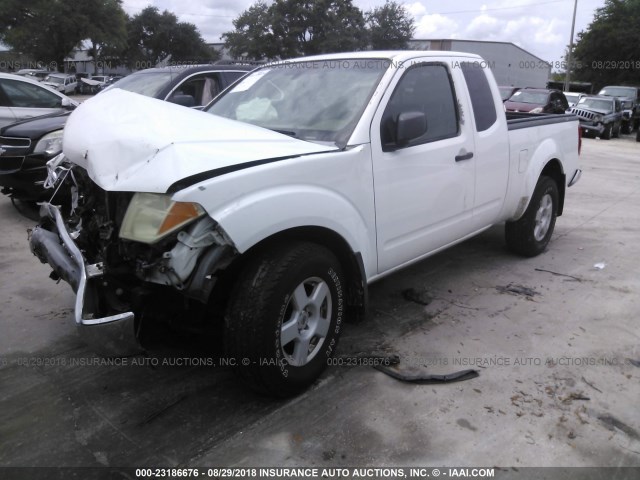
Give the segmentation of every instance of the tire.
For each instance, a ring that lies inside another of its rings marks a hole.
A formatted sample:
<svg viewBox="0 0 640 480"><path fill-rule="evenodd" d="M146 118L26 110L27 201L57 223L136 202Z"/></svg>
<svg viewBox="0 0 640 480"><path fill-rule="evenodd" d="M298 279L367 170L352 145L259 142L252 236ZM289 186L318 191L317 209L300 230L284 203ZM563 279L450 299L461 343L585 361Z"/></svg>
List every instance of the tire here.
<svg viewBox="0 0 640 480"><path fill-rule="evenodd" d="M613 138L619 138L620 136L621 125L619 123L617 127L617 128L614 129L612 133Z"/></svg>
<svg viewBox="0 0 640 480"><path fill-rule="evenodd" d="M345 294L343 290L345 283L340 265L336 257L326 248L313 243L299 242L280 248L267 250L255 258L241 273L226 311L224 340L227 357L235 360L235 371L249 387L261 393L279 397L288 397L301 392L318 378L335 352L343 319Z"/></svg>
<svg viewBox="0 0 640 480"><path fill-rule="evenodd" d="M607 124L603 132L600 136L600 138L604 140L608 140L611 138L612 132L612 124Z"/></svg>
<svg viewBox="0 0 640 480"><path fill-rule="evenodd" d="M640 142L640 129L638 129L636 135L636 142Z"/></svg>
<svg viewBox="0 0 640 480"><path fill-rule="evenodd" d="M513 252L523 256L530 257L538 255L544 251L550 241L555 225L558 209L559 197L557 183L548 176L541 176L535 188L530 202L525 213L519 220L512 222L507 222L505 226L505 236L507 247Z"/></svg>
<svg viewBox="0 0 640 480"><path fill-rule="evenodd" d="M622 125L621 129L623 134L631 134L632 132L632 122L630 121Z"/></svg>

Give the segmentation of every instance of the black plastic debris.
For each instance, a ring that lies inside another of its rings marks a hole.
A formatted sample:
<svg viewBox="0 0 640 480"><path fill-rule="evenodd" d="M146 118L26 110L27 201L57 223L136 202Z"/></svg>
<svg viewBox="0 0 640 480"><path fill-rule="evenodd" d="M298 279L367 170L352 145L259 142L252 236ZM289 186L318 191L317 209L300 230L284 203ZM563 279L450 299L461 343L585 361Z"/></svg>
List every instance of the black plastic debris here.
<svg viewBox="0 0 640 480"><path fill-rule="evenodd" d="M429 374L425 372L404 372L395 368L388 367L384 365L377 365L373 367L391 377L404 382L419 384L437 384L450 383L468 380L478 377L479 373L477 370L469 369L442 375L436 374Z"/></svg>

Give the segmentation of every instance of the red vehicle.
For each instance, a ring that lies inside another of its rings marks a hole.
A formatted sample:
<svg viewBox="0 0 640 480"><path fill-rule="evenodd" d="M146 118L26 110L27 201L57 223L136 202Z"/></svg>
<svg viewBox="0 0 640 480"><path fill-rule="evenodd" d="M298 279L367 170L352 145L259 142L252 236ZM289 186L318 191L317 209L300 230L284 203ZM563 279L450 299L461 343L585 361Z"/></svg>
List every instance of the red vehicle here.
<svg viewBox="0 0 640 480"><path fill-rule="evenodd" d="M525 88L517 91L504 103L506 112L515 112L545 113L564 114L569 107L567 99L561 91L544 89Z"/></svg>
<svg viewBox="0 0 640 480"><path fill-rule="evenodd" d="M498 86L500 93L503 102L509 99L513 94L521 89L521 87L507 86Z"/></svg>

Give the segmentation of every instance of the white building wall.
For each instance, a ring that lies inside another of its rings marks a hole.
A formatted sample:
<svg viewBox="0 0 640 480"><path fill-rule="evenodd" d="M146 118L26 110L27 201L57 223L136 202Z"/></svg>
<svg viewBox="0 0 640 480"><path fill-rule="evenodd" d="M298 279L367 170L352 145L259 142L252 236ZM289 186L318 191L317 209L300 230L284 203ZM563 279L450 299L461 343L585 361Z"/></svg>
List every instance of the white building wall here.
<svg viewBox="0 0 640 480"><path fill-rule="evenodd" d="M511 43L505 42L492 42L450 39L452 40L413 40L409 41L411 49L458 51L477 54L483 57L490 66L498 84L506 86L534 87L545 88L551 72L551 65L532 54Z"/></svg>

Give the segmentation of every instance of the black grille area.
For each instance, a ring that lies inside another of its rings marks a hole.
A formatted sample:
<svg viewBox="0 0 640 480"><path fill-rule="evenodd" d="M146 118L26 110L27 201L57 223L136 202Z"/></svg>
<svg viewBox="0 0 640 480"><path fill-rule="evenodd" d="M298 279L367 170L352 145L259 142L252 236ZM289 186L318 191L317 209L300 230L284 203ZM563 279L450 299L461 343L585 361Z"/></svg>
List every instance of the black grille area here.
<svg viewBox="0 0 640 480"><path fill-rule="evenodd" d="M18 171L22 168L24 157L16 157L0 156L0 173L6 174L11 173Z"/></svg>
<svg viewBox="0 0 640 480"><path fill-rule="evenodd" d="M9 137L0 137L0 145L4 148L10 147L17 148L29 148L31 144L31 139L27 138Z"/></svg>
<svg viewBox="0 0 640 480"><path fill-rule="evenodd" d="M575 108L575 107L571 109L571 113L578 116L580 118L589 120L593 120L596 116L597 114L577 108Z"/></svg>
<svg viewBox="0 0 640 480"><path fill-rule="evenodd" d="M0 137L0 159L4 159L4 157L23 157L30 152L31 140L28 138L5 137ZM1 167L4 171L9 168Z"/></svg>

